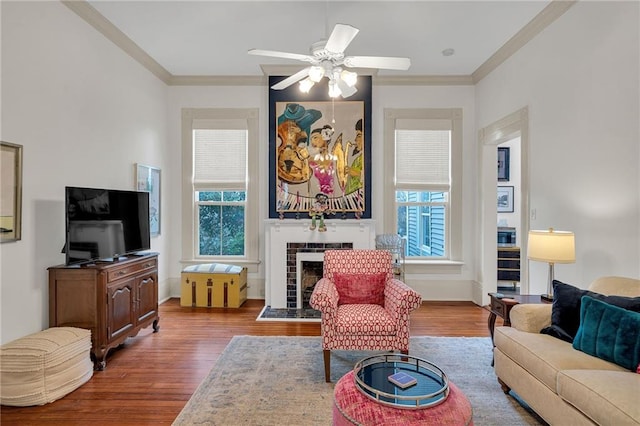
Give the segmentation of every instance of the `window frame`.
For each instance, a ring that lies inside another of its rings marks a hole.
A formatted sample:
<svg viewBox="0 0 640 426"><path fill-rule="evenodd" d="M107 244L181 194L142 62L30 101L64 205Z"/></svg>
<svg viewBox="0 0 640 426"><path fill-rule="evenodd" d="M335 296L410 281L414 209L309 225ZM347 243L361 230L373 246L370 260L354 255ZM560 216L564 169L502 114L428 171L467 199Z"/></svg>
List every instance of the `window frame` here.
<svg viewBox="0 0 640 426"><path fill-rule="evenodd" d="M242 266L255 265L259 263L259 246L258 242L259 222L258 202L259 198L258 181L258 144L259 140L258 131L258 108L182 108L182 214L183 218L181 235L182 239L181 249L183 262L190 263L201 261L238 264ZM223 122L227 120L245 120L247 133L247 175L245 205L245 252L243 256L219 256L199 255L198 232L198 203L196 199L196 192L211 191L236 191L238 188L220 186L194 185L193 137L194 123L198 120L211 120Z"/></svg>
<svg viewBox="0 0 640 426"><path fill-rule="evenodd" d="M451 125L450 167L451 181L448 193L448 220L445 232L445 245L446 255L442 257L406 257L406 263L441 263L460 262L462 258L462 118L462 108L428 108L394 109L384 108L384 137L383 160L384 169L392 172L384 174L383 181L384 216L383 227L385 233L397 233L397 216L398 204L396 200L396 190L411 190L402 188L396 188L395 179L395 136L397 120L411 119L416 120L449 120ZM429 191L428 189L418 189L421 191Z"/></svg>

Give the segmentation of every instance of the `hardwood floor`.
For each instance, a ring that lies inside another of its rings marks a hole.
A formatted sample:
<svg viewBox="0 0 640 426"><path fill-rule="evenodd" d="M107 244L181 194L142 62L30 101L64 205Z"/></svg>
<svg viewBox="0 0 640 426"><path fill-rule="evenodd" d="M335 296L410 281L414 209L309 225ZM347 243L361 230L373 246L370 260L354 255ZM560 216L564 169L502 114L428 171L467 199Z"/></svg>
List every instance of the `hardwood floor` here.
<svg viewBox="0 0 640 426"><path fill-rule="evenodd" d="M171 299L160 306L160 331L154 334L150 326L134 338L128 339L123 348L112 351L107 359L107 368L103 371L96 371L90 381L62 399L43 406L21 408L1 406L0 422L3 426L16 425L170 425L234 335L265 335L320 336L320 325L316 322L297 322L255 321L264 305L263 300L249 300L240 309L208 308L184 308L179 306L179 299ZM424 302L420 308L412 313L411 335L454 336L490 336L487 327L488 311L469 302ZM322 362L320 347L318 362Z"/></svg>

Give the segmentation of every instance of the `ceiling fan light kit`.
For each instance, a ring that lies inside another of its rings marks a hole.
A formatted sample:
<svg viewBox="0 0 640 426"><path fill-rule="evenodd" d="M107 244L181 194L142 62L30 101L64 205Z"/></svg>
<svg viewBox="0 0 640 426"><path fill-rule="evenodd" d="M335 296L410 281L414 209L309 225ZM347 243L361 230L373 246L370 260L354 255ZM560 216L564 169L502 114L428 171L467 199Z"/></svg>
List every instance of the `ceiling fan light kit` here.
<svg viewBox="0 0 640 426"><path fill-rule="evenodd" d="M300 91L304 93L308 93L315 83L309 77L305 79L300 81L299 84Z"/></svg>
<svg viewBox="0 0 640 426"><path fill-rule="evenodd" d="M320 66L311 66L309 72L309 78L313 83L317 83L318 82L324 77L325 73L324 68Z"/></svg>
<svg viewBox="0 0 640 426"><path fill-rule="evenodd" d="M342 67L374 68L396 70L407 70L410 66L410 59L397 57L357 56L344 57L344 51L360 30L352 26L344 24L336 24L331 34L326 42L320 41L313 44L310 49L311 55L255 49L249 49L248 54L255 55L298 60L311 63L311 65L271 86L275 90L282 90L298 82L301 92L308 93L315 83L320 82L325 76L329 80L328 87L330 97L334 98L339 97L348 98L357 92L357 73L343 69Z"/></svg>

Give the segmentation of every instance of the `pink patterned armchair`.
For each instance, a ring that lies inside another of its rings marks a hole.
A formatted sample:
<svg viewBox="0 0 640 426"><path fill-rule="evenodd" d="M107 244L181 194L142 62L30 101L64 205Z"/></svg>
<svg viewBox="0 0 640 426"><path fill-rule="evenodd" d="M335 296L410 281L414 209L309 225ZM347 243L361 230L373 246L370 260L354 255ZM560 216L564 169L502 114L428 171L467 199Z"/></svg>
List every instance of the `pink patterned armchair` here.
<svg viewBox="0 0 640 426"><path fill-rule="evenodd" d="M421 305L421 296L401 281L393 277L391 253L384 250L328 250L324 252L323 277L316 285L310 300L310 305L321 312L321 332L323 339L322 345L324 354L325 380L330 383L330 350L368 350L381 351L396 350L408 355L409 343L409 326L410 312Z"/></svg>

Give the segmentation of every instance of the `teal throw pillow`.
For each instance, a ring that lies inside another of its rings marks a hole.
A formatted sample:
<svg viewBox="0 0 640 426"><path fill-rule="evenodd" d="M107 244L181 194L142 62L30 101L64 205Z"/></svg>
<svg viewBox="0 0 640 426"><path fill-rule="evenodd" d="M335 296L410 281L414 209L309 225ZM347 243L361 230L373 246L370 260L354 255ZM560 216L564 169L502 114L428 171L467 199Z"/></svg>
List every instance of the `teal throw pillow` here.
<svg viewBox="0 0 640 426"><path fill-rule="evenodd" d="M631 371L635 371L640 362L640 313L624 309L593 298L589 296L582 296L580 319L580 325L573 342L573 348L591 355L617 364Z"/></svg>
<svg viewBox="0 0 640 426"><path fill-rule="evenodd" d="M615 295L605 295L576 287L557 280L553 280L554 295L551 319L551 325L542 329L539 333L548 334L565 341L572 343L580 324L581 301L583 296L588 296L631 311L640 312L640 297L627 297Z"/></svg>

